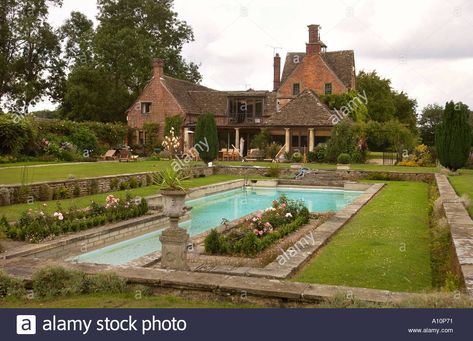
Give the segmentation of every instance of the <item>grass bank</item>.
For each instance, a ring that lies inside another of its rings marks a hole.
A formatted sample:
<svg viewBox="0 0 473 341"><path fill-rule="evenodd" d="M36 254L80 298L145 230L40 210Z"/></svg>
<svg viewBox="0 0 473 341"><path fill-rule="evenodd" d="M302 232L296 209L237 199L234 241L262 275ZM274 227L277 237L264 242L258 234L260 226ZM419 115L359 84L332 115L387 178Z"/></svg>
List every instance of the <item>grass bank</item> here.
<svg viewBox="0 0 473 341"><path fill-rule="evenodd" d="M473 201L473 170L461 170L459 176L449 176L449 180L452 185L457 193L457 194L461 196L466 194ZM470 205L469 210L470 215L473 219L473 205Z"/></svg>
<svg viewBox="0 0 473 341"><path fill-rule="evenodd" d="M151 171L157 171L170 166L170 161L142 161L138 162L106 162L84 163L69 163L34 165L28 164L11 167L0 167L0 184L20 184L24 182L29 183L47 181L64 180L72 178L76 179L109 175L136 173ZM435 167L417 167L389 166L366 164L352 164L350 169L383 172L407 172L430 173L437 172L439 169ZM217 165L242 166L258 166L269 167L273 163L265 162L218 162ZM313 169L333 170L336 169L336 165L332 164L311 163L303 166ZM279 164L281 168L288 168L292 164L286 163ZM195 162L194 165L205 165L201 162Z"/></svg>
<svg viewBox="0 0 473 341"><path fill-rule="evenodd" d="M144 197L156 194L158 194L159 186L149 186L147 187L139 188L122 191L111 192L76 198L53 201L41 202L36 202L32 204L19 204L8 206L4 206L0 207L0 217L5 216L10 221L14 221L18 219L23 212L29 209L36 210L42 210L48 213L54 213L57 209L57 204L59 203L63 209L69 209L70 207L85 208L93 201L100 203L103 203L108 195L124 198L127 192L131 193L135 197ZM193 188L217 183L227 181L239 179L240 177L236 176L222 175L215 175L213 176L183 181L184 187Z"/></svg>
<svg viewBox="0 0 473 341"><path fill-rule="evenodd" d="M170 295L160 296L142 296L132 293L114 294L99 294L81 295L69 297L63 297L39 300L15 299L0 300L0 308L257 308L258 306L250 304L239 304L223 301L197 300L191 300L184 298Z"/></svg>

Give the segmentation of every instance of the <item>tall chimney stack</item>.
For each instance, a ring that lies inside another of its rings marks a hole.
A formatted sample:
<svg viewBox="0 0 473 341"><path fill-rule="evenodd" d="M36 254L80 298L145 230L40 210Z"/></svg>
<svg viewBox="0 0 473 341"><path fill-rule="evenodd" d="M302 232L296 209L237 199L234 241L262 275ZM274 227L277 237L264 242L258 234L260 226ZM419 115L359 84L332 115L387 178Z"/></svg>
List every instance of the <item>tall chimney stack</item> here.
<svg viewBox="0 0 473 341"><path fill-rule="evenodd" d="M320 40L319 25L318 25L313 24L308 26L309 32L309 41L307 45L306 43L306 50L307 54L313 54L320 53L321 51L322 43Z"/></svg>
<svg viewBox="0 0 473 341"><path fill-rule="evenodd" d="M158 79L164 75L164 61L160 59L155 59L153 62L153 77Z"/></svg>
<svg viewBox="0 0 473 341"><path fill-rule="evenodd" d="M274 58L274 91L278 90L280 86L281 80L281 58L277 52Z"/></svg>

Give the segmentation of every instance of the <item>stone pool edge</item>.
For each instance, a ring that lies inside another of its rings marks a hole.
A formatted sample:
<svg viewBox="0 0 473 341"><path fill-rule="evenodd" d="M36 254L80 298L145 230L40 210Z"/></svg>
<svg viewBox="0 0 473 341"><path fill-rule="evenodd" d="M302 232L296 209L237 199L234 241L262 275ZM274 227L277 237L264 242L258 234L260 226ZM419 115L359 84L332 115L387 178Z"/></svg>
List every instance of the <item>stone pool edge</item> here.
<svg viewBox="0 0 473 341"><path fill-rule="evenodd" d="M356 199L349 205L342 210L338 212L326 222L320 225L314 225L314 229L310 231L315 242L311 245L307 245L302 252L297 252L295 256L291 256L288 261L281 265L278 261L279 256L272 262L262 268L248 267L241 267L222 265L217 265L211 268L205 263L193 267L193 272L224 274L251 277L261 277L269 279L286 279L292 276L301 268L344 226L384 187L385 183L375 183L370 186ZM285 256L288 252L289 248L282 252Z"/></svg>

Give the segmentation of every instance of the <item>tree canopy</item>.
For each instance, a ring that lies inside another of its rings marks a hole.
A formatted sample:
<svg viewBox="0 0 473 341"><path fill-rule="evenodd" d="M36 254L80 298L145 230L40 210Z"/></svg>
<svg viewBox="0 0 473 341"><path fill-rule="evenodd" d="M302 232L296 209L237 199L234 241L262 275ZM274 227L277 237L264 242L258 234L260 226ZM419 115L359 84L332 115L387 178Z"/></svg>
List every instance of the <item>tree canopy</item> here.
<svg viewBox="0 0 473 341"><path fill-rule="evenodd" d="M387 122L392 120L396 120L408 126L412 131L416 131L416 117L417 101L408 97L406 93L402 92L398 92L393 89L391 85L391 81L378 75L376 71L368 72L360 71L357 77L357 91L360 93L366 93L368 99L367 106L369 119L378 122Z"/></svg>
<svg viewBox="0 0 473 341"><path fill-rule="evenodd" d="M173 0L97 0L98 14L96 28L90 18L79 12L73 12L59 29L52 28L48 21L49 7L62 5L62 0L0 0L0 91L0 99L11 112L28 112L31 106L46 98L61 104L60 114L64 117L76 120L125 121L126 110L152 76L152 59L159 58L165 61L165 73L171 76L197 83L201 81L201 76L195 63L184 60L182 50L184 44L193 40L192 28L173 11Z"/></svg>
<svg viewBox="0 0 473 341"><path fill-rule="evenodd" d="M31 0L27 1L9 0L1 0L0 16L0 100L6 103L7 109L17 112L28 113L31 106L48 97L53 100L59 100L63 94L64 76L64 67L61 55L60 40L56 32L47 21L48 15L48 6L62 6L62 0Z"/></svg>

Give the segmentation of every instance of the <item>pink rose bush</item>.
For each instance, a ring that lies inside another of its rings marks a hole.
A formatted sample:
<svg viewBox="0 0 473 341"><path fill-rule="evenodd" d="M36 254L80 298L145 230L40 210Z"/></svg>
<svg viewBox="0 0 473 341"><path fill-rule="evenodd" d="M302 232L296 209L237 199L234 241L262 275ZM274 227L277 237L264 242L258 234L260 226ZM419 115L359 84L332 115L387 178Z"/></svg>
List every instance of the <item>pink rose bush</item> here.
<svg viewBox="0 0 473 341"><path fill-rule="evenodd" d="M272 206L260 212L257 212L251 215L243 222L226 232L220 233L213 229L205 240L205 249L207 253L214 254L223 254L252 256L263 250L279 239L298 229L301 226L308 222L310 214L308 210L301 201L289 200L284 194L277 200L273 201Z"/></svg>
<svg viewBox="0 0 473 341"><path fill-rule="evenodd" d="M148 212L148 207L145 199L135 200L128 194L124 201L112 195L106 197L105 204L101 205L94 202L86 209L79 209L72 207L68 210L65 210L58 204L55 212L49 214L45 212L47 205L43 204L41 210L37 211L29 209L23 213L18 221L11 225L4 216L0 221L0 228L7 237L14 240L28 241L34 243L51 239L58 235L70 232L75 232L110 223L129 219L144 215Z"/></svg>

